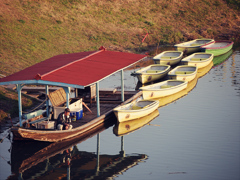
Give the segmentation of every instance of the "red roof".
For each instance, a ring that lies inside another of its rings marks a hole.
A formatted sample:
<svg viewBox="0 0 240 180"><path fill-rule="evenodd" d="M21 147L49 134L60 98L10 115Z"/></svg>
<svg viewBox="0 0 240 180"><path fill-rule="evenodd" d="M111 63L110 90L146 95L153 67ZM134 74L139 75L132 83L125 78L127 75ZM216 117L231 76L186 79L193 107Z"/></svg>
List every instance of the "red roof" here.
<svg viewBox="0 0 240 180"><path fill-rule="evenodd" d="M9 84L43 84L65 86L80 87L78 86L84 87L92 84L99 81L104 78L118 71L127 67L144 58L146 55L135 54L122 52L108 51L104 49L98 51L84 52L69 54L58 55L41 62L25 69L9 76L4 78L0 79L0 85Z"/></svg>

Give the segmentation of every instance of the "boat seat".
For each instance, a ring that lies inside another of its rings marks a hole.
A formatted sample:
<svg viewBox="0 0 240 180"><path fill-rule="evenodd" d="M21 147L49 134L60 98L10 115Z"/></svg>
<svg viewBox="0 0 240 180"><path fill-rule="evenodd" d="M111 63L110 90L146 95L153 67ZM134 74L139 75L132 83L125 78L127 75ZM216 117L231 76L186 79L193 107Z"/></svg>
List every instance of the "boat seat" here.
<svg viewBox="0 0 240 180"><path fill-rule="evenodd" d="M194 72L195 71L176 71L175 74L190 74Z"/></svg>
<svg viewBox="0 0 240 180"><path fill-rule="evenodd" d="M163 85L159 87L162 89L174 87L171 85Z"/></svg>
<svg viewBox="0 0 240 180"><path fill-rule="evenodd" d="M37 120L29 122L27 123L31 125L37 123L48 120L48 117L45 117L41 118Z"/></svg>
<svg viewBox="0 0 240 180"><path fill-rule="evenodd" d="M200 61L208 59L206 58L192 58L189 60L194 61Z"/></svg>
<svg viewBox="0 0 240 180"><path fill-rule="evenodd" d="M172 59L177 57L166 56L163 56L159 59Z"/></svg>
<svg viewBox="0 0 240 180"><path fill-rule="evenodd" d="M204 44L194 43L193 43L189 46L200 46Z"/></svg>
<svg viewBox="0 0 240 180"><path fill-rule="evenodd" d="M162 72L162 70L147 70L146 73L158 73Z"/></svg>
<svg viewBox="0 0 240 180"><path fill-rule="evenodd" d="M135 105L134 104L131 108L131 110L135 110L142 109L142 107Z"/></svg>

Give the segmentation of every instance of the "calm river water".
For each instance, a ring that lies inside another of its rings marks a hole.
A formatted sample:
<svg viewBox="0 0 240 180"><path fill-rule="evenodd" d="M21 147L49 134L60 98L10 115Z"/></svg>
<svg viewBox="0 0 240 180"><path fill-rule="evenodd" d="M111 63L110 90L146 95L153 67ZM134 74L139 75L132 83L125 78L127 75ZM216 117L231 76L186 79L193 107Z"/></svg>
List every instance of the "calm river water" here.
<svg viewBox="0 0 240 180"><path fill-rule="evenodd" d="M240 52L239 48L231 53L222 57L217 58L213 61L215 65L211 68L209 72L196 81L191 91L185 93L183 97L167 105L161 107L155 112L147 118L141 119L142 125L147 124L138 129L123 136L118 136L121 132L125 133L136 126L135 122L119 125L114 125L103 131L98 135L94 135L83 140L75 140L66 144L54 144L40 143L24 144L12 143L9 139L5 139L0 145L0 179L94 179L116 179L120 180L133 179L166 179L171 180L178 179L189 180L187 179L202 180L240 180ZM100 88L111 87L117 87L120 83L120 74L117 74L100 83ZM125 90L135 89L137 82L136 78L129 76L133 70L129 70L124 73L126 81L125 86ZM152 118L152 122L147 122Z"/></svg>

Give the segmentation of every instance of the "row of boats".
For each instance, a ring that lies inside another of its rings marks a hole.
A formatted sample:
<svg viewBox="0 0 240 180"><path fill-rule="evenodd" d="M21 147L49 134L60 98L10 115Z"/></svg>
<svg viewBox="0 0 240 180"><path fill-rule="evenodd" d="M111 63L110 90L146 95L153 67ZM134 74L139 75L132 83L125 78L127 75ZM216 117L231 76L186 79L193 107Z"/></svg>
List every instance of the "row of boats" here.
<svg viewBox="0 0 240 180"><path fill-rule="evenodd" d="M215 41L212 39L197 39L190 41L175 45L176 51L165 51L153 57L154 64L150 65L139 70L133 73L132 75L137 77L139 81L143 84L143 87L138 88L142 93L142 97L136 101L114 108L113 111L118 120L119 123L135 119L140 118L149 114L156 110L159 106L159 101L156 99L172 95L185 89L190 81L196 78L198 70L203 68L209 65L212 61L215 56L221 55L227 52L232 49L233 42L229 41ZM168 76L167 80L161 82L155 83L148 85L144 85L145 84L153 82ZM184 58L184 54L189 55ZM173 69L172 66L177 66Z"/></svg>

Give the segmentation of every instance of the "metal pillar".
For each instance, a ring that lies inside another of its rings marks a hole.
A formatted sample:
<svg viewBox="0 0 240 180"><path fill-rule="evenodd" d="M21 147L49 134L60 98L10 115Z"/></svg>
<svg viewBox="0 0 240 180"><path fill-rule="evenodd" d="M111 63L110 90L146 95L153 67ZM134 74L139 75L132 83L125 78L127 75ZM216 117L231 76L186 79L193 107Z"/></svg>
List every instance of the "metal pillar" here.
<svg viewBox="0 0 240 180"><path fill-rule="evenodd" d="M120 155L123 157L125 157L124 144L124 136L121 136L121 148Z"/></svg>
<svg viewBox="0 0 240 180"><path fill-rule="evenodd" d="M47 114L47 118L49 115L49 99L46 100ZM45 87L45 92L47 96L47 99L49 94L49 89L47 84Z"/></svg>
<svg viewBox="0 0 240 180"><path fill-rule="evenodd" d="M97 134L97 160L96 169L96 173L100 172L99 171L99 169L100 157L99 159L100 155L100 134Z"/></svg>
<svg viewBox="0 0 240 180"><path fill-rule="evenodd" d="M70 92L70 87L63 87L64 91L65 89L66 95L66 100L67 108L69 108L69 104Z"/></svg>
<svg viewBox="0 0 240 180"><path fill-rule="evenodd" d="M97 82L96 85L96 95L97 109L97 115L99 118L100 114L100 106L99 93L99 82Z"/></svg>
<svg viewBox="0 0 240 180"><path fill-rule="evenodd" d="M124 72L122 68L121 73L121 99L123 103L124 101Z"/></svg>
<svg viewBox="0 0 240 180"><path fill-rule="evenodd" d="M21 90L23 86L24 85L19 84L15 85L17 86L18 96L18 100L19 114L19 122L21 128L22 126L22 105L21 94Z"/></svg>

